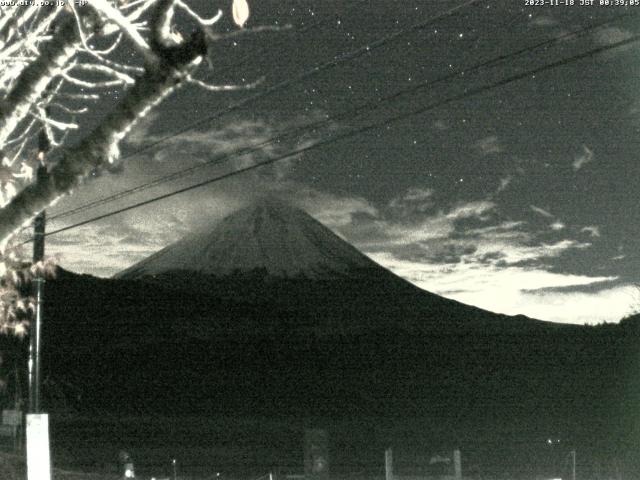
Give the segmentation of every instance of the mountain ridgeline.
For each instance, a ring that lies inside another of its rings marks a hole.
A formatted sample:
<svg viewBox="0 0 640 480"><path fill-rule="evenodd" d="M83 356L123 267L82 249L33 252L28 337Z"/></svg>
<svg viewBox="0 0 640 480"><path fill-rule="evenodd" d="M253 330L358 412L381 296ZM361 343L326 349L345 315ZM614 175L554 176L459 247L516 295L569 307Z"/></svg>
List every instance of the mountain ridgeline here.
<svg viewBox="0 0 640 480"><path fill-rule="evenodd" d="M577 442L597 438L606 443L615 440L627 444L637 432L633 407L639 398L638 323L634 318L617 325L582 327L496 314L456 302L419 289L378 265L304 212L279 203L269 202L250 206L171 245L108 280L61 271L56 280L47 283L47 318L44 330L44 369L49 381L45 399L50 408L92 408L131 413L249 415L340 418L352 417L421 418L440 434L460 444L468 437L486 438L519 433L533 436L562 435Z"/></svg>

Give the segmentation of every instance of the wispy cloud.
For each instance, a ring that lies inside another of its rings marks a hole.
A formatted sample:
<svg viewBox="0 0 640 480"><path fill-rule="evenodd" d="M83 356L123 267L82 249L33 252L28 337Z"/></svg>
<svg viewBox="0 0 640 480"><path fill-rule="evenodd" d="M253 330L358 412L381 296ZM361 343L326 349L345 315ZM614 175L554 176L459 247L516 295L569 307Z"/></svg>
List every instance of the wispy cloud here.
<svg viewBox="0 0 640 480"><path fill-rule="evenodd" d="M594 160L594 152L590 148L585 145L582 146L583 150L582 153L575 158L572 164L573 170L577 171L584 167L587 164Z"/></svg>
<svg viewBox="0 0 640 480"><path fill-rule="evenodd" d="M566 254L590 248L590 243L568 237L552 242L540 242L538 236L526 222L500 219L498 205L489 201L480 200L453 205L448 208L432 209L417 215L393 216L393 210L378 209L375 214L349 224L333 225L349 240L375 260L411 282L432 292L489 310L510 314L524 314L540 319L580 323L618 320L629 312L631 302L627 288L619 285L618 277L563 273L555 271L556 260ZM533 211L546 218L556 218L552 213L531 205ZM558 233L566 230L563 223L556 220L551 225ZM400 207L406 195L399 195L393 203L395 211ZM614 296L620 301L615 308L607 308L606 304ZM583 291L583 286L594 286L593 291ZM423 197L431 199L436 194L431 192ZM575 300L578 304L566 303Z"/></svg>
<svg viewBox="0 0 640 480"><path fill-rule="evenodd" d="M404 218L416 214L423 214L431 210L435 207L434 190L429 188L411 187L402 196L392 199L389 203L389 208L393 210L396 215Z"/></svg>
<svg viewBox="0 0 640 480"><path fill-rule="evenodd" d="M620 27L613 26L598 29L593 35L593 40L596 46L607 46L616 44L632 38L635 34L631 31ZM629 43L605 52L600 55L604 58L612 59L614 58L631 53L635 54L637 48L634 43Z"/></svg>
<svg viewBox="0 0 640 480"><path fill-rule="evenodd" d="M495 209L496 205L494 202L485 200L481 200L477 201L473 201L464 203L460 203L454 206L446 215L447 218L455 220L475 217L481 219L485 219L487 214Z"/></svg>
<svg viewBox="0 0 640 480"><path fill-rule="evenodd" d="M449 126L444 120L440 119L433 122L433 126L436 130L443 131L447 130L450 128Z"/></svg>
<svg viewBox="0 0 640 480"><path fill-rule="evenodd" d="M530 205L530 209L536 213L543 216L547 218L554 218L554 215L548 211L534 205Z"/></svg>
<svg viewBox="0 0 640 480"><path fill-rule="evenodd" d="M500 193L506 190L513 181L514 178L513 175L507 175L507 176L500 179L500 182L498 187L496 191L496 193Z"/></svg>
<svg viewBox="0 0 640 480"><path fill-rule="evenodd" d="M596 44L604 46L614 44L628 39L632 37L633 33L630 31L619 27L611 26L598 29L594 34L594 40Z"/></svg>
<svg viewBox="0 0 640 480"><path fill-rule="evenodd" d="M587 226L583 227L580 231L588 234L592 237L600 237L601 235L599 226L595 226L591 225L593 226Z"/></svg>
<svg viewBox="0 0 640 480"><path fill-rule="evenodd" d="M369 218L376 218L378 215L378 210L363 198L359 197L340 196L340 195L323 192L304 186L292 183L289 183L277 189L279 193L306 211L322 223L326 225L331 225L335 230L345 226L353 224L359 216L365 216Z"/></svg>
<svg viewBox="0 0 640 480"><path fill-rule="evenodd" d="M292 170L290 163L280 163L275 166L262 167L240 177L227 179L196 190L171 197L149 207L134 210L93 223L65 234L51 236L48 242L48 251L59 253L61 266L78 272L109 276L176 240L185 233L205 224L216 221L256 196L269 192L273 185L285 183ZM125 164L123 169L114 174L102 175L76 191L72 196L63 199L50 214L68 210L95 200L97 191L104 197L145 184L152 178L169 177L177 171L190 169L192 173L177 177L87 212L81 218L99 215L124 206L170 192L199 181L262 162L311 140L306 138L300 139L293 144L282 142L267 143L280 129L309 121L309 119L291 119L275 127L261 121L233 121L209 131L191 131L163 143L162 148L146 151ZM129 146L136 149L160 138L160 134L153 131L153 121L149 120L128 137ZM247 154L228 159L227 155L231 152L262 143L262 148ZM75 222L77 218L69 218L51 223L53 228ZM92 262L86 261L90 253Z"/></svg>
<svg viewBox="0 0 640 480"><path fill-rule="evenodd" d="M549 27L557 25L559 23L553 17L544 15L538 15L533 17L529 23L533 26L542 27Z"/></svg>
<svg viewBox="0 0 640 480"><path fill-rule="evenodd" d="M267 173L237 183L231 182L189 195L177 197L159 208L139 211L63 235L50 238L51 248L62 254L62 265L73 270L108 276L151 254L202 224L216 221L246 202L247 190L257 194L276 194L297 204L381 264L420 287L448 297L494 311L512 314L522 313L542 319L577 322L620 319L614 317L628 307L616 277L581 275L554 271L555 260L568 253L590 248L590 243L569 236L569 232L552 213L533 204L529 209L547 219L552 219L557 231L554 242L539 236L533 225L526 221L526 211L521 219L502 216L500 207L495 201L484 198L444 205L434 189L416 186L405 190L384 204L374 204L362 197L322 191L295 180L290 175ZM158 174L166 172L170 163L162 156L148 156L142 163L132 164L133 174L98 178L94 186L108 193L129 186L135 179L146 178L145 171L153 167ZM220 149L227 147L218 135L209 144L204 136L191 139L201 147L184 156L187 165L201 161L202 152L213 145ZM263 138L270 133L261 126L244 125L245 132L253 138ZM585 285L595 285L604 295L600 298L597 292L571 291ZM621 302L614 308L596 307L606 300L614 297ZM595 237L593 227L584 227L583 232ZM92 258L91 266L87 267L87 256ZM569 306L566 302L576 300L578 304ZM569 290L557 291L555 287L565 287ZM588 311L583 305L592 305Z"/></svg>
<svg viewBox="0 0 640 480"><path fill-rule="evenodd" d="M549 227L553 231L558 232L566 228L566 224L549 211L534 205L530 205L529 208L538 215L551 220Z"/></svg>
<svg viewBox="0 0 640 480"><path fill-rule="evenodd" d="M475 144L475 146L483 156L500 153L504 151L505 149L501 142L499 140L497 136L493 135L492 136L488 136L479 140Z"/></svg>

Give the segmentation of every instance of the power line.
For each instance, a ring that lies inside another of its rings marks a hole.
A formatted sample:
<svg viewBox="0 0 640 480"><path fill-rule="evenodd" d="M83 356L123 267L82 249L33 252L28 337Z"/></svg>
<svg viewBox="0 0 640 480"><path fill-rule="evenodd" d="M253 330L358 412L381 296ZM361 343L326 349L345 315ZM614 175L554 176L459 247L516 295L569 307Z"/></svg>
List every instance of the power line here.
<svg viewBox="0 0 640 480"><path fill-rule="evenodd" d="M599 47L582 53L513 75L501 80L434 102L415 110L394 116L378 122L354 129L349 131L292 151L280 156L272 158L186 187L100 215L77 223L48 232L46 236L52 235L73 229L131 210L189 191L224 180L231 177L283 160L291 158L297 155L371 131L390 124L399 122L453 102L477 95L531 76L633 43L640 41L640 35L635 35L627 39L608 45ZM28 243L31 239L23 243Z"/></svg>
<svg viewBox="0 0 640 480"><path fill-rule="evenodd" d="M276 135L262 142L238 149L232 152L216 156L204 163L180 170L145 183L122 191L50 217L50 220L62 218L94 208L173 180L183 177L203 168L218 165L228 160L262 150L266 146L278 142L284 139L316 130L334 122L348 119L359 116L365 111L382 108L384 102L390 101L425 88L430 87L497 64L543 47L553 45L571 37L580 35L622 18L637 15L627 13L593 24L517 50L444 75L432 80L425 81L408 88L400 90L386 97L368 102L343 112L329 116L316 122L304 125L292 131L280 132Z"/></svg>
<svg viewBox="0 0 640 480"><path fill-rule="evenodd" d="M418 31L435 22L451 16L463 8L479 3L485 0L469 0L461 4L451 8L428 20L414 24L409 27L396 31L384 36L373 42L346 53L337 56L333 59L322 63L291 78L278 83L261 92L231 104L227 108L220 110L209 116L187 125L183 128L166 135L151 143L137 150L121 156L121 160L126 160L208 122L218 119L225 115L272 94L336 66L342 63L353 60L407 34Z"/></svg>
<svg viewBox="0 0 640 480"><path fill-rule="evenodd" d="M191 123L180 129L164 136L133 152L127 154L122 157L123 160L133 157L173 138L206 123L216 120L227 114L237 110L252 102L259 100L281 90L343 63L357 58L383 46L407 34L420 30L433 23L453 15L460 10L485 0L469 0L461 4L451 8L429 20L417 23L411 26L386 35L373 42L346 53L337 56L333 59L322 63L291 78L280 82L260 92L233 103L226 108L218 111L204 118Z"/></svg>
<svg viewBox="0 0 640 480"><path fill-rule="evenodd" d="M353 60L364 54L381 47L394 40L408 33L422 29L437 21L452 15L461 9L480 2L484 0L470 0L464 3L449 9L433 18L413 25L384 36L373 42L349 52L340 55L331 60L322 63L309 70L304 71L299 75L274 85L264 91L234 103L226 108L177 130L158 139L133 152L123 155L120 160L128 159L195 128L203 124L219 118L248 104L253 101L258 100L287 87L304 80L325 70L339 65L344 62ZM49 220L66 216L85 210L84 206L68 212L64 212L53 217ZM100 204L104 204L101 199L86 206L86 208L92 208ZM124 196L129 192L123 192L123 195L117 194L117 198ZM138 186L131 190L138 191Z"/></svg>

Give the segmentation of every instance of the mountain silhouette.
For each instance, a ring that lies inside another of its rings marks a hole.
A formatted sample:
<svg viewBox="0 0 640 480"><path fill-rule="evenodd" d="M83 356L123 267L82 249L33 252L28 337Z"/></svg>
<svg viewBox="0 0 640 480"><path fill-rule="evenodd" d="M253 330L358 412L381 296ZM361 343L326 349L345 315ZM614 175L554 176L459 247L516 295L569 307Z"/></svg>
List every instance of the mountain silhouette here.
<svg viewBox="0 0 640 480"><path fill-rule="evenodd" d="M415 417L454 445L472 437L493 443L516 433L538 438L556 434L576 442L598 440L599 444L633 437L634 418L631 407L638 398L638 331L635 320L601 327L566 325L492 313L424 291L384 269L301 210L272 201L251 205L178 241L108 280L61 270L57 278L46 283L46 311L43 332L43 361L46 408L110 411L125 414L268 416L342 418L396 418L401 423Z"/></svg>

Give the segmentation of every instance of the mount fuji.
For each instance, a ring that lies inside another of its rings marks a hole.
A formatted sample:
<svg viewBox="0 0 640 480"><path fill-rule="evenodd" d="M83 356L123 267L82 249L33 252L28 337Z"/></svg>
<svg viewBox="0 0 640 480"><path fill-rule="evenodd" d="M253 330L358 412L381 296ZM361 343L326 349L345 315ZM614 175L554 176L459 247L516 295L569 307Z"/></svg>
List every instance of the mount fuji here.
<svg viewBox="0 0 640 480"><path fill-rule="evenodd" d="M380 266L305 212L278 200L268 199L250 205L187 236L117 274L114 278L122 280L135 280L197 293L201 298L194 303L201 303L203 298L216 298L238 302L243 305L243 314L234 315L225 324L247 329L247 334L267 328L276 332L286 323L288 333L303 333L327 334L400 328L408 332L452 328L476 329L481 328L518 329L534 327L542 322L521 316L512 317L492 313L448 299L420 289ZM299 320L295 325L282 320L295 317ZM249 317L254 318L250 327L243 322ZM212 322L199 322L201 331L204 325L213 326ZM219 317L228 317L227 313L217 313Z"/></svg>
<svg viewBox="0 0 640 480"><path fill-rule="evenodd" d="M135 278L179 271L194 272L221 277L234 274L261 271L267 276L281 278L325 279L352 275L363 270L380 268L379 266L303 211L276 200L268 199L240 210L231 215L188 236L118 274L116 278Z"/></svg>

